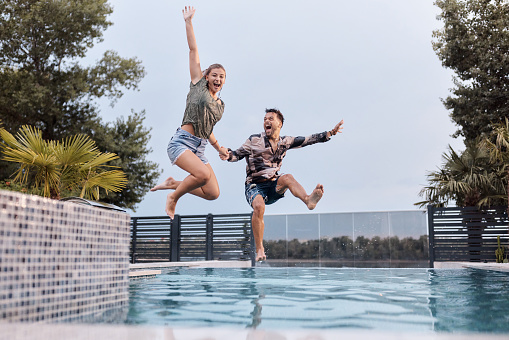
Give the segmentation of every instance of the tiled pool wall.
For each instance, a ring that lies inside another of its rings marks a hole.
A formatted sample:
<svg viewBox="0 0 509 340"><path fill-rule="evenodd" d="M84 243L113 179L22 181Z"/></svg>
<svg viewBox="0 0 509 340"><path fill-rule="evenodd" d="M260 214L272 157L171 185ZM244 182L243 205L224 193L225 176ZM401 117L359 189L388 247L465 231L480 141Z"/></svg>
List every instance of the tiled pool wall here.
<svg viewBox="0 0 509 340"><path fill-rule="evenodd" d="M422 210L398 211L296 214L288 215L266 215L264 236L266 252L271 266L312 266L384 268L404 268L429 267L427 214Z"/></svg>
<svg viewBox="0 0 509 340"><path fill-rule="evenodd" d="M0 322L26 322L94 321L96 317L103 320L109 315L114 318L128 307L130 216L126 213L79 204L54 200L13 192L0 190Z"/></svg>

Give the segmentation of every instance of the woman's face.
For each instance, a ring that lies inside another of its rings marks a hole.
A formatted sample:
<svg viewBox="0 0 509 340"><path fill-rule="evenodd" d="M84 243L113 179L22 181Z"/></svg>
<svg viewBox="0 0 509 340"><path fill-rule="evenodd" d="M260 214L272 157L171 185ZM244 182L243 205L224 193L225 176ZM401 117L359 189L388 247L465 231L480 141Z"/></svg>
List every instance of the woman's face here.
<svg viewBox="0 0 509 340"><path fill-rule="evenodd" d="M215 68L211 70L210 71L206 77L206 79L208 83L208 87L210 91L214 94L220 91L224 84L226 75L224 70L220 68Z"/></svg>

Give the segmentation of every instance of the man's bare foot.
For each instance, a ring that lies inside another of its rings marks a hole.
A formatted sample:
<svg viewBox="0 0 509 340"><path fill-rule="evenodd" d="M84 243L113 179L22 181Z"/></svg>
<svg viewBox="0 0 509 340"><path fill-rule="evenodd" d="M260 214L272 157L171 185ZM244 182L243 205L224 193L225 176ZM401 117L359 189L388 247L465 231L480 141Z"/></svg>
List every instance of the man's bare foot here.
<svg viewBox="0 0 509 340"><path fill-rule="evenodd" d="M262 248L258 250L257 251L257 252L255 260L258 261L264 261L266 260L266 256L264 252L264 249Z"/></svg>
<svg viewBox="0 0 509 340"><path fill-rule="evenodd" d="M176 189L178 183L174 178L170 177L168 178L160 184L157 185L150 189L150 191L164 190L169 189Z"/></svg>
<svg viewBox="0 0 509 340"><path fill-rule="evenodd" d="M173 198L173 193L167 195L166 207L165 210L168 216L173 220L175 213L176 203L177 203Z"/></svg>
<svg viewBox="0 0 509 340"><path fill-rule="evenodd" d="M323 185L319 184L318 183L316 187L313 191L308 197L307 202L307 206L309 210L313 210L322 197L324 192L323 187Z"/></svg>

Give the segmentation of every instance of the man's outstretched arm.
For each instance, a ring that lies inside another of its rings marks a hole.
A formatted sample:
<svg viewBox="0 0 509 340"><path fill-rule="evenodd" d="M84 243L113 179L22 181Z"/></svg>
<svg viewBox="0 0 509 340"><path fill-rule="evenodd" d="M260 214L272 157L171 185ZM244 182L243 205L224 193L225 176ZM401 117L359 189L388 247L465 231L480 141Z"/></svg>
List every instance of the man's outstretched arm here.
<svg viewBox="0 0 509 340"><path fill-rule="evenodd" d="M314 134L310 136L305 137L301 136L297 137L285 137L289 139L289 149L295 148L299 148L303 147L317 143L322 143L328 141L332 136L337 134L338 132L341 133L343 122L343 120L337 124L332 130Z"/></svg>

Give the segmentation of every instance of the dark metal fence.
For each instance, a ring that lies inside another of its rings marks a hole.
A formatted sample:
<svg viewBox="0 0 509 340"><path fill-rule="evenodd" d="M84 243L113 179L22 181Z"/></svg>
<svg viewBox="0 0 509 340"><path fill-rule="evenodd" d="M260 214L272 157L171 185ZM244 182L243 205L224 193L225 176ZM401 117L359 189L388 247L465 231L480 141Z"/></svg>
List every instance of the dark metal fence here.
<svg viewBox="0 0 509 340"><path fill-rule="evenodd" d="M433 267L435 261L454 261L477 262L496 262L495 251L497 248L497 236L500 236L501 243L507 247L509 239L509 222L507 214L507 207L498 207L482 209L475 207L456 207L436 208L428 205L429 250L430 262L430 267Z"/></svg>
<svg viewBox="0 0 509 340"><path fill-rule="evenodd" d="M206 215L192 215L186 216L176 215L172 222L167 216L159 217L131 217L131 263L156 262L168 262L206 260L251 260L254 264L254 245L251 228L251 214L241 214L215 215L210 214Z"/></svg>

